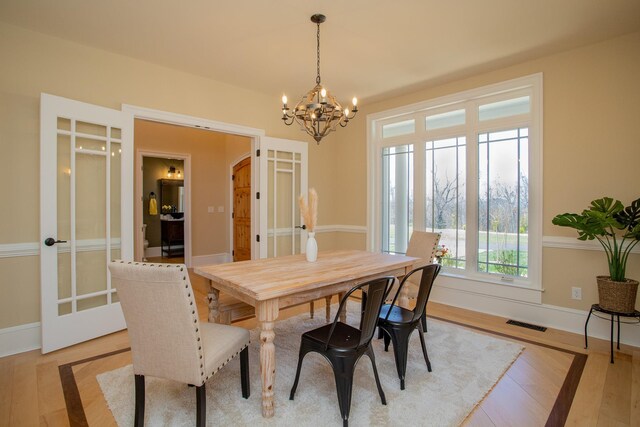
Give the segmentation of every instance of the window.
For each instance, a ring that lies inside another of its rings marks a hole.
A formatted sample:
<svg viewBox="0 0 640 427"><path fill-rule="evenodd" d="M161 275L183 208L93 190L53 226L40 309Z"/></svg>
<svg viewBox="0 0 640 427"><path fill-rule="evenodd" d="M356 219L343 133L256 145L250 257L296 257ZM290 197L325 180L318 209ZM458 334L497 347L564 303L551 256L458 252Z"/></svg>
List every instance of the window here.
<svg viewBox="0 0 640 427"><path fill-rule="evenodd" d="M392 253L404 253L413 229L441 232L441 243L450 250L443 260L444 274L482 282L496 283L540 289L541 255L541 149L541 75L535 75L369 116L370 213L369 224L369 249Z"/></svg>

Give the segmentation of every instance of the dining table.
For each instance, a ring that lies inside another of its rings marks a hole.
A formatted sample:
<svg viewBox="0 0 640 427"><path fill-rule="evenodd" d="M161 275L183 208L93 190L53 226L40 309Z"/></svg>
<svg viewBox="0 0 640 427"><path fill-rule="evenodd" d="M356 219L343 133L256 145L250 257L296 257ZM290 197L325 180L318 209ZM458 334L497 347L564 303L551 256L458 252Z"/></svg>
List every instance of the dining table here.
<svg viewBox="0 0 640 427"><path fill-rule="evenodd" d="M209 321L215 321L218 313L219 295L221 291L255 308L255 313L260 329L260 369L262 385L262 414L266 419L274 416L274 386L276 374L275 335L275 323L281 309L337 294L340 298L355 285L376 278L386 276L402 277L408 273L418 258L384 253L377 253L359 250L329 250L319 252L316 262L308 262L304 254L284 256L196 267L193 272L208 279L210 284L209 305L210 314ZM340 320L346 322L346 313L340 313Z"/></svg>

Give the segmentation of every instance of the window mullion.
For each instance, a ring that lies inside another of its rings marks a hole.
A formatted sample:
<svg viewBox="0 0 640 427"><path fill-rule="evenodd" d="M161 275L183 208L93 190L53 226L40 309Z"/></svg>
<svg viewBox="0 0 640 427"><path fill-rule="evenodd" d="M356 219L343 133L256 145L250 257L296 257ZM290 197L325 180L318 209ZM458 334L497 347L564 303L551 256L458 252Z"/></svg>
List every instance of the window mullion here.
<svg viewBox="0 0 640 427"><path fill-rule="evenodd" d="M467 216L465 236L465 248L466 270L472 273L477 272L478 252L478 228L479 215L478 210L479 190L478 186L479 182L478 155L478 104L475 102L469 102L466 106L466 122L467 126L466 141L466 212Z"/></svg>
<svg viewBox="0 0 640 427"><path fill-rule="evenodd" d="M414 181L413 202L413 218L414 230L425 230L426 188L425 189L426 179L426 167L425 163L426 159L425 146L425 141L421 141L414 143L413 168L414 175L413 177Z"/></svg>

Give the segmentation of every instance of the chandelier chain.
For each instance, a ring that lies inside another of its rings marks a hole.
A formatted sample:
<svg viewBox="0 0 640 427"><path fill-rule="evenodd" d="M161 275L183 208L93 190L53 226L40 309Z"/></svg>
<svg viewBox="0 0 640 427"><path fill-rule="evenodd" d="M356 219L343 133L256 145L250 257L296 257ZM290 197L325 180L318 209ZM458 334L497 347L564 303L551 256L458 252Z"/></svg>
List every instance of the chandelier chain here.
<svg viewBox="0 0 640 427"><path fill-rule="evenodd" d="M317 26L317 72L316 83L319 84L321 83L320 70L320 24L318 21Z"/></svg>

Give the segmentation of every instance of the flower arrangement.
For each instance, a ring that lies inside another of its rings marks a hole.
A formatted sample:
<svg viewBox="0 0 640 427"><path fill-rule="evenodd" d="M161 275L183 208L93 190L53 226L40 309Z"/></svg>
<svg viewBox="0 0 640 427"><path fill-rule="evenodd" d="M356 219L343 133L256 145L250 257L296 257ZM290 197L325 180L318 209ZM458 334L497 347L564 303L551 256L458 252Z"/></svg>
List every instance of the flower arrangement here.
<svg viewBox="0 0 640 427"><path fill-rule="evenodd" d="M444 245L438 245L438 246L435 252L435 256L438 261L447 256L449 249Z"/></svg>
<svg viewBox="0 0 640 427"><path fill-rule="evenodd" d="M308 203L306 203L303 195L299 195L298 201L301 215L308 232L310 233L314 232L317 222L318 198L317 192L314 188L310 188L308 194Z"/></svg>

